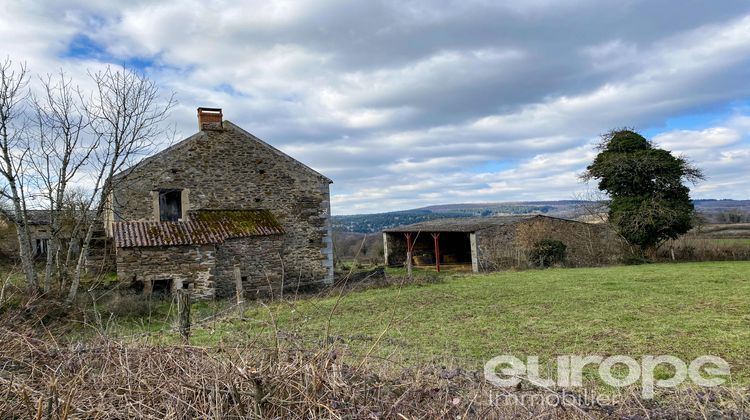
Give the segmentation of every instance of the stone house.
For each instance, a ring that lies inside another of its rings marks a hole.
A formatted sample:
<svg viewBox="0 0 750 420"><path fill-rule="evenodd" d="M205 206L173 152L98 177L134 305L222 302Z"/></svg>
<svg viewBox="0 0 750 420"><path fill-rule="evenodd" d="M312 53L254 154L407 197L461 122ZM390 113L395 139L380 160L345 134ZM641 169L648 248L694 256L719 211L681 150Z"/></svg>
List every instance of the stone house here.
<svg viewBox="0 0 750 420"><path fill-rule="evenodd" d="M50 210L28 209L26 213L26 220L29 232L30 248L35 259L41 260L45 259L49 250L53 231L50 221ZM0 212L0 256L8 258L19 258L19 246L17 238L17 233L14 222L14 217L11 213ZM80 232L74 239L73 231L74 219L65 213L61 213L60 218L61 227L57 237L62 241L62 249L67 249L69 242L73 242L73 252L78 252L83 240L83 236Z"/></svg>
<svg viewBox="0 0 750 420"><path fill-rule="evenodd" d="M392 266L405 264L407 246L412 245L413 264L417 266L434 266L438 269L447 267L476 272L530 266L526 252L536 243L545 239L559 240L565 244L567 249L567 265L574 266L605 264L614 253L609 253L610 241L607 231L603 226L541 215L524 215L520 216L471 217L440 219L387 229L383 233L385 263Z"/></svg>
<svg viewBox="0 0 750 420"><path fill-rule="evenodd" d="M191 289L195 296L205 298L234 296L236 280L241 281L245 294L311 287L331 283L333 279L333 254L331 237L329 179L280 151L229 121L224 120L220 109L198 108L199 131L186 139L144 160L115 176L105 227L114 240L118 278L144 288L146 293L156 290Z"/></svg>

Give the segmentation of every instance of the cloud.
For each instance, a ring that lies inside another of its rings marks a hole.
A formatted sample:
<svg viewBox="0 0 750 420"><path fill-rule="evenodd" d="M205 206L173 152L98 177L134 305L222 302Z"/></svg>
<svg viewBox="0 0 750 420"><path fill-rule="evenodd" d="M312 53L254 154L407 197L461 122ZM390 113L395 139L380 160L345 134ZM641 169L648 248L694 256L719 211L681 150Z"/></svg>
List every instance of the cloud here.
<svg viewBox="0 0 750 420"><path fill-rule="evenodd" d="M738 130L725 127L713 127L701 130L678 130L662 133L654 137L654 140L659 146L677 153L687 153L691 151L701 153L737 143L742 138L742 134Z"/></svg>
<svg viewBox="0 0 750 420"><path fill-rule="evenodd" d="M591 159L598 135L614 127L630 126L653 133L655 142L686 155L708 172L709 180L694 190L698 197L748 197L750 186L733 181L744 179L750 111L743 106L750 93L750 8L745 1L730 1L717 5L696 0L682 2L679 8L666 1L630 1L606 4L587 0L571 1L346 1L342 0L294 1L124 1L102 2L80 0L67 2L6 2L0 6L0 33L11 58L28 61L35 72L53 71L60 67L85 80L86 70L111 63L135 66L178 95L180 105L172 116L185 137L194 131L196 106L220 106L231 120L334 179L334 213L369 212L448 202L570 198L584 188L577 176ZM713 114L712 122L692 123L688 115Z"/></svg>

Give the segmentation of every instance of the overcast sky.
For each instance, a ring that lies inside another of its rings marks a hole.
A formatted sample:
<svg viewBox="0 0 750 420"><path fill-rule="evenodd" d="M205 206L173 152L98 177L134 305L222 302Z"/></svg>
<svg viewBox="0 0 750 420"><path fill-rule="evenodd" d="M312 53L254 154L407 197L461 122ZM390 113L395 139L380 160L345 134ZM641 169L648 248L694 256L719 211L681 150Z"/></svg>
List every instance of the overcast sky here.
<svg viewBox="0 0 750 420"><path fill-rule="evenodd" d="M569 199L587 188L577 177L594 156L592 145L601 133L617 127L633 127L662 146L686 155L705 171L709 179L692 190L695 198L750 198L750 3L746 1L578 1L540 0L482 1L347 1L32 1L0 0L0 55L26 62L36 74L62 69L83 80L87 71L110 63L130 66L147 73L166 91L175 91L179 104L171 116L184 138L198 129L194 111L198 106L223 107L225 117L333 179L333 214L368 213L445 203Z"/></svg>

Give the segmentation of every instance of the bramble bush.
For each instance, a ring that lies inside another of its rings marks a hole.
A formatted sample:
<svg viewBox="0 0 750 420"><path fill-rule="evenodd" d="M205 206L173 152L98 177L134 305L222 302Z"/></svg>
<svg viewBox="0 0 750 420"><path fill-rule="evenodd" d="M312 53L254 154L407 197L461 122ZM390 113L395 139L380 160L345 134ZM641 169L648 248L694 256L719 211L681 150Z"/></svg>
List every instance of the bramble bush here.
<svg viewBox="0 0 750 420"><path fill-rule="evenodd" d="M531 263L539 267L544 268L563 263L565 259L567 246L562 241L549 239L546 239L536 242L533 247L529 251L528 259Z"/></svg>

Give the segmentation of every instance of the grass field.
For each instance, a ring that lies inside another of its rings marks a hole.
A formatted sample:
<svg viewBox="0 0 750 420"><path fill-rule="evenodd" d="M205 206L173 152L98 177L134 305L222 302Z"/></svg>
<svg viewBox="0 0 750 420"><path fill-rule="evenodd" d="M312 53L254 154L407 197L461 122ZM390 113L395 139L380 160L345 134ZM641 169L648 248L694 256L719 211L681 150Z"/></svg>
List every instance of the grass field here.
<svg viewBox="0 0 750 420"><path fill-rule="evenodd" d="M372 355L406 364L436 361L475 369L494 356L508 353L524 359L528 355L539 355L541 360L564 354L591 355L673 355L688 361L700 355L717 355L729 361L735 381L746 382L750 379L750 281L750 262L662 264L600 268L538 270L477 275L454 273L445 275L434 283L377 288L347 293L341 297L314 297L275 303L268 306L254 305L245 313L248 319L207 324L194 331L194 343L201 345L255 341L271 343L278 337L292 337L310 343L320 343L327 335L359 356L372 349Z"/></svg>
<svg viewBox="0 0 750 420"><path fill-rule="evenodd" d="M720 238L716 239L705 239L708 241L715 241L717 245L723 246L740 245L746 246L750 246L750 238Z"/></svg>

